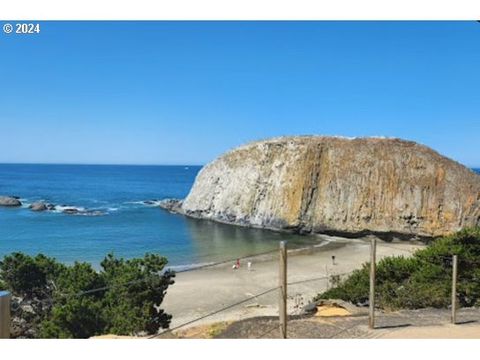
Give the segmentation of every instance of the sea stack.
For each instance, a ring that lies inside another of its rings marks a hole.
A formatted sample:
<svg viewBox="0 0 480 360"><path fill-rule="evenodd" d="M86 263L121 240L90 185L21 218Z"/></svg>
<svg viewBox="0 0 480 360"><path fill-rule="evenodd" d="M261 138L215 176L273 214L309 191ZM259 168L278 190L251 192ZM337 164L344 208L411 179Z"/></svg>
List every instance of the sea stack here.
<svg viewBox="0 0 480 360"><path fill-rule="evenodd" d="M435 237L449 234L462 228L480 225L480 176L462 165L441 155L429 148L414 142L388 138L349 138L314 136L277 138L251 143L228 152L207 165L201 170L187 198L173 207L170 202L167 208L189 216L232 224L303 233L320 233L359 236L371 233L379 235L407 237Z"/></svg>

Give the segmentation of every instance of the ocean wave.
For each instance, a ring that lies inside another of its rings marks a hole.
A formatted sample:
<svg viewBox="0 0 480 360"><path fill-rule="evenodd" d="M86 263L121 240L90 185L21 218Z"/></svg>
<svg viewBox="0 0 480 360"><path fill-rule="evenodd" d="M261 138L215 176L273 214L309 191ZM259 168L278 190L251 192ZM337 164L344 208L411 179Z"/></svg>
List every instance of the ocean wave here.
<svg viewBox="0 0 480 360"><path fill-rule="evenodd" d="M29 208L31 204L30 202L29 202L25 199L18 199L20 200L22 205L21 204L21 208Z"/></svg>
<svg viewBox="0 0 480 360"><path fill-rule="evenodd" d="M144 205L144 201L127 201L123 203L126 204L131 204L140 205Z"/></svg>
<svg viewBox="0 0 480 360"><path fill-rule="evenodd" d="M108 214L107 212L100 210L86 210L88 211L80 212L78 212L70 215L81 216L104 216Z"/></svg>
<svg viewBox="0 0 480 360"><path fill-rule="evenodd" d="M87 208L74 206L68 205L55 205L53 210L50 211L53 212L59 213L66 212L85 212Z"/></svg>
<svg viewBox="0 0 480 360"><path fill-rule="evenodd" d="M36 211L36 212L40 212L62 214L84 216L99 216L106 215L110 212L117 211L118 208L111 207L107 210L98 208L90 209L82 206L66 205L65 204L59 205L53 204L44 199L37 200L35 199L20 198L21 204L22 202L21 209L31 209L31 206L35 204L44 204L45 207Z"/></svg>
<svg viewBox="0 0 480 360"><path fill-rule="evenodd" d="M172 270L178 272L184 271L198 269L196 268L201 268L206 266L210 266L215 264L215 262L205 262L203 263L195 263L180 265L173 265L167 268L169 269L166 270Z"/></svg>
<svg viewBox="0 0 480 360"><path fill-rule="evenodd" d="M150 207L159 207L162 201L158 199L130 201L126 201L121 203L110 202L101 200L94 201L91 199L88 200L98 205L93 208L90 208L83 206L64 204L55 204L46 199L37 199L19 198L22 204L20 208L27 209L31 209L31 206L35 204L44 204L46 208L37 210L37 212L41 212L61 214L85 216L100 216L132 208L132 205ZM105 206L97 206L101 204Z"/></svg>
<svg viewBox="0 0 480 360"><path fill-rule="evenodd" d="M161 204L162 200L146 200L148 201L144 201L144 205L152 207L157 207Z"/></svg>
<svg viewBox="0 0 480 360"><path fill-rule="evenodd" d="M129 204L142 205L150 207L158 207L162 201L163 200L153 199L151 200L132 201L125 202L125 204Z"/></svg>

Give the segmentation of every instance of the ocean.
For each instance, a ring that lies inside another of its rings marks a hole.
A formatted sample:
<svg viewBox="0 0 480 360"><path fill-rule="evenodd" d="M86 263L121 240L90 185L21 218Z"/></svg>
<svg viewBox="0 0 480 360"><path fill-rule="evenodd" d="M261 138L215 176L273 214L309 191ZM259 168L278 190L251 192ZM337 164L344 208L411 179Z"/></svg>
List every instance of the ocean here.
<svg viewBox="0 0 480 360"><path fill-rule="evenodd" d="M11 252L22 252L33 255L42 253L68 264L78 261L90 262L97 268L106 254L112 252L115 256L127 258L141 257L146 253L156 253L167 257L171 266L190 266L264 252L278 248L278 241L287 240L290 247L300 247L320 242L315 238L272 232L267 230L251 229L192 219L169 213L155 206L154 200L186 197L201 166L142 166L98 165L48 165L0 164L0 195L14 195L19 197L24 205L20 208L0 207L0 259ZM57 205L54 211L35 212L28 209L29 204L40 200ZM61 211L67 208L73 209L77 214L66 214Z"/></svg>

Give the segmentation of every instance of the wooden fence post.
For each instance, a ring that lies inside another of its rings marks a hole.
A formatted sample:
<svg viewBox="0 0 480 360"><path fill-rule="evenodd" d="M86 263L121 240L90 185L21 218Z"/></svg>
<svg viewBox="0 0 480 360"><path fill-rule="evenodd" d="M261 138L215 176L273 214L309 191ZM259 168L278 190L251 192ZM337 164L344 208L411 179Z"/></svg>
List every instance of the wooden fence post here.
<svg viewBox="0 0 480 360"><path fill-rule="evenodd" d="M10 338L10 330L11 322L10 318L11 314L10 315L11 308L10 310L11 302L11 296L10 292L6 291L0 291L0 339L6 339Z"/></svg>
<svg viewBox="0 0 480 360"><path fill-rule="evenodd" d="M285 339L287 338L287 260L286 241L280 241L279 262L279 311L280 333L281 337Z"/></svg>
<svg viewBox="0 0 480 360"><path fill-rule="evenodd" d="M325 268L325 274L327 275L325 275L327 279L327 284L326 286L328 291L330 287L330 282L329 284L330 280L328 270L328 266L326 263Z"/></svg>
<svg viewBox="0 0 480 360"><path fill-rule="evenodd" d="M456 288L457 282L457 274L458 260L457 255L453 255L452 268L452 283L451 304L451 311L452 309L451 318L451 323L456 325L457 298Z"/></svg>
<svg viewBox="0 0 480 360"><path fill-rule="evenodd" d="M376 260L376 239L372 237L371 241L370 258L370 285L369 290L370 288L369 295L369 328L374 330L375 326L375 282Z"/></svg>

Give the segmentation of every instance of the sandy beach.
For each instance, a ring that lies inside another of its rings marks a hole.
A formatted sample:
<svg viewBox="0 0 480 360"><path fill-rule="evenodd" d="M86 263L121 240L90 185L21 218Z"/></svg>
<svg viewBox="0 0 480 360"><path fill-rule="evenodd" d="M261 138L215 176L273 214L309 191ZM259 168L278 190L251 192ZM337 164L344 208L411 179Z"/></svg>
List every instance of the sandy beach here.
<svg viewBox="0 0 480 360"><path fill-rule="evenodd" d="M209 314L225 307L276 287L278 283L278 254L273 254L241 260L240 268L236 270L232 269L232 263L177 274L175 284L169 288L162 306L168 313L173 315L171 328L178 326ZM370 248L370 238L350 239L335 237L327 237L328 242L318 247L305 250L291 250L288 254L288 283L302 282L288 286L288 314L297 314L303 306L309 303L315 295L331 286L326 277L333 275L350 273L369 260ZM278 289L226 310L191 323L183 328L222 321L234 321L256 316L278 316ZM425 247L421 243L399 242L388 243L377 240L377 260L390 255L409 256L413 250ZM252 264L251 269L246 266L249 260ZM335 255L335 264L331 261ZM318 278L322 279L309 281Z"/></svg>

